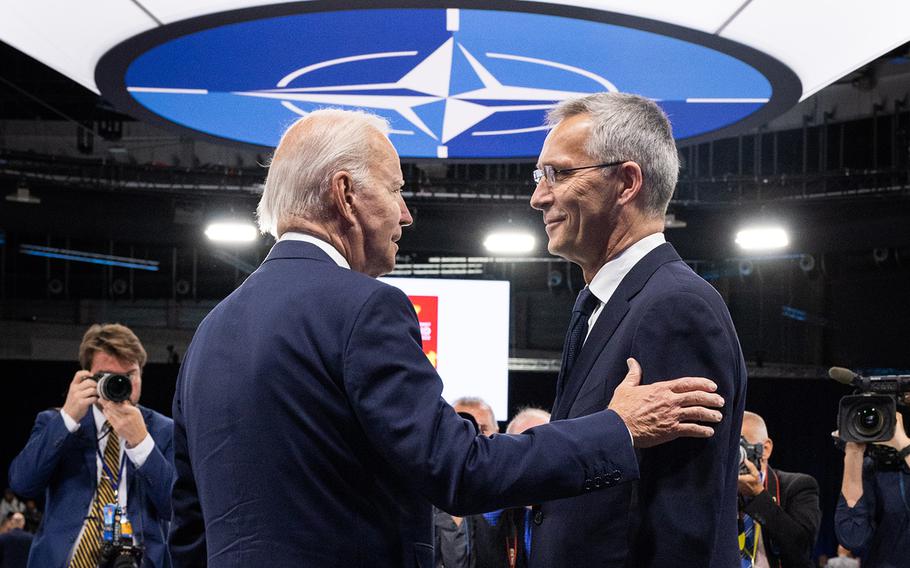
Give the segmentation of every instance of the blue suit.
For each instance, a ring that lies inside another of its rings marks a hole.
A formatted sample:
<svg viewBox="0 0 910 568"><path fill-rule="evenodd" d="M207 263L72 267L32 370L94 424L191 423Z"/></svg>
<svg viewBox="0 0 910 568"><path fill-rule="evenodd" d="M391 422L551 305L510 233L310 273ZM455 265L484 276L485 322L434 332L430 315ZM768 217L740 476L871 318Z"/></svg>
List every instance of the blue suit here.
<svg viewBox="0 0 910 568"><path fill-rule="evenodd" d="M34 539L29 558L29 566L44 568L64 568L80 533L97 487L97 434L93 414L90 408L74 433L69 432L58 410L49 410L39 413L27 444L11 464L9 472L10 487L19 495L35 498L45 494L45 510L42 523ZM139 407L148 430L156 445L141 468L136 469L125 454L127 483L127 516L145 548L143 567L170 567L165 544L167 524L171 514L170 491L174 476L172 451L173 423L171 419L144 407Z"/></svg>
<svg viewBox="0 0 910 568"><path fill-rule="evenodd" d="M421 349L420 330L411 302L399 289L339 266L314 244L281 240L249 278L207 316L198 329L182 365L174 401L176 481L173 494L174 512L169 544L175 566L260 566L433 567L432 503L449 512L461 515L580 494L589 478L609 470L621 481L637 478L637 465L627 429L616 414L609 410L575 421L533 429L528 435L481 437L441 399L442 383Z"/></svg>
<svg viewBox="0 0 910 568"><path fill-rule="evenodd" d="M663 445L639 451L640 482L622 485L595 494L543 503L534 519L531 567L571 566L628 567L632 568L695 567L727 568L740 565L737 538L737 505L738 447L746 390L746 371L736 333L725 305L715 290L685 265L670 244L662 244L642 258L625 277L603 309L568 376L551 418L557 420L588 415L606 406L623 375L628 357L635 357L641 364L645 383L685 376L707 376L718 384L718 393L725 398L724 417L711 439L681 438Z"/></svg>

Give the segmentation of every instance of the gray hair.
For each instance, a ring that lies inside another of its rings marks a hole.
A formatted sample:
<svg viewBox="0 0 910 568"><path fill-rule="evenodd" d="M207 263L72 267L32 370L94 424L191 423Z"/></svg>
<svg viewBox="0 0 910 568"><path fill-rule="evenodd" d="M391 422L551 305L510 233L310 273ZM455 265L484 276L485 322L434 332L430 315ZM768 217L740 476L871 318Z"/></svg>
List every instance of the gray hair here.
<svg viewBox="0 0 910 568"><path fill-rule="evenodd" d="M545 422L549 422L551 415L543 409L530 407L521 410L515 415L509 423L506 429L506 434L514 434L519 433L525 429L523 428L519 431L519 426L523 423L533 419L538 419Z"/></svg>
<svg viewBox="0 0 910 568"><path fill-rule="evenodd" d="M389 133L388 120L366 112L335 109L319 109L297 120L285 131L272 157L263 193L257 208L258 222L261 231L279 237L278 224L294 217L313 219L324 219L329 208L326 197L333 176L340 171L350 172L356 183L362 183L367 176L372 153L371 134L376 131L384 135Z"/></svg>
<svg viewBox="0 0 910 568"><path fill-rule="evenodd" d="M653 215L663 217L676 186L679 168L679 158L668 117L658 105L649 99L634 94L606 92L563 101L547 114L547 124L553 126L570 117L582 114L590 114L593 124L592 131L585 148L589 155L603 164L619 160L628 160L637 162L643 171L643 189L646 199L646 210Z"/></svg>
<svg viewBox="0 0 910 568"><path fill-rule="evenodd" d="M493 422L496 423L495 415L490 405L480 397L466 396L453 401L452 406L463 406L471 408L479 408L488 412Z"/></svg>

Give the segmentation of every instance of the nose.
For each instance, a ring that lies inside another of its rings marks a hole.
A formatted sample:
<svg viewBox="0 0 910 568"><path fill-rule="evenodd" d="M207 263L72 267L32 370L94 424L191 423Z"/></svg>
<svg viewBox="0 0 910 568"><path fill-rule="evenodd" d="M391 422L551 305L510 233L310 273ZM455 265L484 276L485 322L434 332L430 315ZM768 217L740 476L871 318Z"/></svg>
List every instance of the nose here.
<svg viewBox="0 0 910 568"><path fill-rule="evenodd" d="M531 207L537 210L544 210L551 204L552 198L552 194L549 189L547 180L544 177L536 186L530 200Z"/></svg>
<svg viewBox="0 0 910 568"><path fill-rule="evenodd" d="M403 197L400 197L400 217L399 224L402 226L409 226L413 223L413 219L405 202Z"/></svg>

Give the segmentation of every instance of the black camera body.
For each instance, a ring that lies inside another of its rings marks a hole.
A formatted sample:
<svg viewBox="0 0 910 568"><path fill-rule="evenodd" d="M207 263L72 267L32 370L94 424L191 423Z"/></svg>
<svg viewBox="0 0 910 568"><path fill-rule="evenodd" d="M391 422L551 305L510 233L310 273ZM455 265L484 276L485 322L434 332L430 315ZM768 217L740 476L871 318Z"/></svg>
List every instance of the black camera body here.
<svg viewBox="0 0 910 568"><path fill-rule="evenodd" d="M761 469L761 464L763 456L763 444L759 443L755 444L750 444L745 438L741 436L740 441L740 468L739 470L741 474L750 473L746 465L746 461L751 461L760 472Z"/></svg>
<svg viewBox="0 0 910 568"><path fill-rule="evenodd" d="M122 402L130 399L132 392L132 382L129 376L112 373L98 373L91 378L97 382L97 391L100 398L114 402Z"/></svg>
<svg viewBox="0 0 910 568"><path fill-rule="evenodd" d="M142 558L143 552L141 547L133 545L131 541L123 540L116 542L103 542L97 565L98 568L139 568L142 563Z"/></svg>
<svg viewBox="0 0 910 568"><path fill-rule="evenodd" d="M849 395L842 398L839 403L838 422L839 435L844 440L849 442L866 443L888 441L894 437L896 422L896 401L893 395L874 394L867 392L861 394Z"/></svg>

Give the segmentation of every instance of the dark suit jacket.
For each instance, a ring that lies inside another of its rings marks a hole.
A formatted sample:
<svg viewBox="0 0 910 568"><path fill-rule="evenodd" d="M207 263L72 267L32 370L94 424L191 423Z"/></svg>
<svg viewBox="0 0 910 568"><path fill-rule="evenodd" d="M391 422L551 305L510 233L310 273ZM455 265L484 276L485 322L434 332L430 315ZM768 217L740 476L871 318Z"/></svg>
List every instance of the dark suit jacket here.
<svg viewBox="0 0 910 568"><path fill-rule="evenodd" d="M744 502L743 511L760 523L766 552L772 568L810 568L814 566L811 556L817 536L821 518L818 495L819 491L818 484L814 478L808 475L799 473L791 473L769 468L767 490Z"/></svg>
<svg viewBox="0 0 910 568"><path fill-rule="evenodd" d="M97 434L93 414L90 409L80 422L80 428L71 435L57 409L39 413L26 446L12 462L9 472L10 487L19 495L35 498L45 495L45 514L32 546L29 561L30 566L45 568L64 567L80 532L97 488ZM171 419L149 409L140 407L146 426L155 443L155 448L141 468L136 469L125 454L127 482L127 513L136 536L140 535L145 548L143 567L170 567L165 545L168 521L171 515L169 492L174 478L172 462L173 423Z"/></svg>
<svg viewBox="0 0 910 568"><path fill-rule="evenodd" d="M3 534L0 534L0 568L21 568L26 566L28 561L29 552L34 536L30 533L20 529L13 529Z"/></svg>
<svg viewBox="0 0 910 568"><path fill-rule="evenodd" d="M637 466L626 427L612 410L557 426L541 426L529 435L482 437L441 398L442 383L422 351L418 322L411 303L399 289L338 266L319 247L300 241L277 242L262 266L203 320L188 350L178 380L174 403L177 482L173 491L174 515L169 547L176 566L260 566L431 567L433 559L431 502L450 513L462 515L582 493L586 478L605 469L618 471L623 480L637 477Z"/></svg>
<svg viewBox="0 0 910 568"><path fill-rule="evenodd" d="M737 336L724 303L716 291L683 262L668 242L651 251L630 270L602 311L569 374L552 416L554 420L583 416L606 407L625 372L627 357L635 357L641 364L645 383L685 376L705 376L715 381L725 401L724 418L710 439L682 438L657 447L639 451L640 481L585 496L543 503L535 520L530 561L532 567L570 566L631 567L635 568L694 567L727 568L738 565L737 506L738 447L746 386L746 372Z"/></svg>

